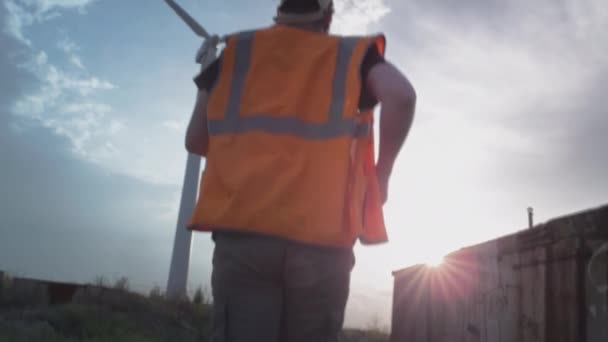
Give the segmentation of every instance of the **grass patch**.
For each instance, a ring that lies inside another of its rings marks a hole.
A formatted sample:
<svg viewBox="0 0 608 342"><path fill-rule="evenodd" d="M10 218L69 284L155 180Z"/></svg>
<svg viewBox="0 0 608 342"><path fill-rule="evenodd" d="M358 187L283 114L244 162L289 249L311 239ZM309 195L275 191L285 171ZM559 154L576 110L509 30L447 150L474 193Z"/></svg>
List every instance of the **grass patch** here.
<svg viewBox="0 0 608 342"><path fill-rule="evenodd" d="M105 279L99 278L92 284L78 289L70 302L66 304L50 306L43 286L20 282L0 273L0 341L23 342L37 341L54 342L88 341L93 342L123 342L208 341L211 321L211 304L207 289L197 288L192 299L170 300L166 298L159 287L153 288L147 296L129 291L129 283L127 278L122 278L107 288ZM343 333L341 342L388 342L388 335L378 331L348 330Z"/></svg>
<svg viewBox="0 0 608 342"><path fill-rule="evenodd" d="M0 280L0 341L122 341L146 342L167 341L204 341L208 338L211 306L202 302L197 304L187 300L168 300L157 287L148 297L137 293L129 292L129 280L121 277L112 288L104 287L104 280L98 279L95 284L79 288L70 303L61 305L49 306L42 285L14 281L3 274Z"/></svg>

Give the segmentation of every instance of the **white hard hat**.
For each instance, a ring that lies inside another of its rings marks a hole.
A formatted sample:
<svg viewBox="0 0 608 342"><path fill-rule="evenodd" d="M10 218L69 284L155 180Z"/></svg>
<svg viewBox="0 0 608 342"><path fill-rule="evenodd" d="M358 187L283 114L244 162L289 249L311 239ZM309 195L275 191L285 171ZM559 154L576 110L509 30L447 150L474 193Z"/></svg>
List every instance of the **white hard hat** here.
<svg viewBox="0 0 608 342"><path fill-rule="evenodd" d="M321 20L324 16L328 14L328 11L333 10L333 0L316 0L318 4L319 10L315 12L309 12L300 14L298 13L290 13L279 10L286 2L295 0L281 0L277 14L274 18L274 21L280 24L294 24L307 23L316 21ZM308 0L313 2L314 0Z"/></svg>

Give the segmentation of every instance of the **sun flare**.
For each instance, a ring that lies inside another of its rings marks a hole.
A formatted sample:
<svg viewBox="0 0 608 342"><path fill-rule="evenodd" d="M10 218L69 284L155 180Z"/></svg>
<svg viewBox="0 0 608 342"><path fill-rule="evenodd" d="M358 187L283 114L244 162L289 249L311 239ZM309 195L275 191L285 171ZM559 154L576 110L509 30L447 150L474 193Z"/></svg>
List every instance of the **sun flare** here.
<svg viewBox="0 0 608 342"><path fill-rule="evenodd" d="M434 256L427 258L427 259L425 263L428 266L433 268L440 267L444 262L444 256Z"/></svg>

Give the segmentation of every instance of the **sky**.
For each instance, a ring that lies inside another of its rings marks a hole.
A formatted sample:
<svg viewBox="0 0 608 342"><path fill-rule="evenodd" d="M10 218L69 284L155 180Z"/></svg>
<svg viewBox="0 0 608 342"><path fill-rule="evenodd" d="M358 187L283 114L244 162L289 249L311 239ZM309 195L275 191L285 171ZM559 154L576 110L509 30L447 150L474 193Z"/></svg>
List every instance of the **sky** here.
<svg viewBox="0 0 608 342"><path fill-rule="evenodd" d="M533 206L537 222L608 203L608 98L603 87L608 75L608 40L604 39L608 20L608 3L602 0L463 0L456 2L432 0L336 0L337 17L332 32L340 34L384 33L387 38L387 58L409 78L418 93L416 120L395 167L385 211L390 241L382 246L358 246L345 325L365 328L371 321L389 326L392 295L392 271L411 265L431 261L460 248L527 228L526 207ZM186 157L183 140L196 92L192 79L199 70L193 59L201 41L159 0L2 0L0 7L0 268L15 275L65 281L89 282L101 276L110 282L127 275L133 288L143 291L166 284ZM181 4L211 32L226 33L270 25L277 1L211 0L180 0ZM194 234L189 287L208 286L212 245L207 234Z"/></svg>

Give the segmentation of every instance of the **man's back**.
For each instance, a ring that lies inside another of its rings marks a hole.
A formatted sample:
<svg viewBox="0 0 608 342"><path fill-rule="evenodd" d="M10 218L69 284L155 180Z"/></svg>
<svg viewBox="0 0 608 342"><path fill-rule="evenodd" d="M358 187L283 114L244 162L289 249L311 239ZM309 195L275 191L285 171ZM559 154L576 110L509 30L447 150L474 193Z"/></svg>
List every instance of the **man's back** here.
<svg viewBox="0 0 608 342"><path fill-rule="evenodd" d="M341 111L340 105L344 102L344 92L348 93L351 87L358 87L354 79L349 82L347 72L357 70L349 67L349 62L360 64L363 55L362 51L354 51L357 47L361 50L363 46L358 46L355 39L347 40L343 38L317 33L281 25L277 25L269 28L238 34L233 49L229 45L222 53L222 63L234 63L234 67L242 70L223 70L224 75L235 72L237 84L233 83L231 87L242 87L239 100L241 115L252 116L273 112L275 117L292 117L304 122L321 123L327 121L327 111ZM347 110L352 111L351 116L357 113L356 100ZM214 103L210 102L209 115L214 113ZM220 92L228 89L213 89ZM220 80L216 87L223 85Z"/></svg>
<svg viewBox="0 0 608 342"><path fill-rule="evenodd" d="M336 37L283 26L275 26L270 28L237 34L230 38L223 53L217 80L209 95L207 110L208 129L212 143L207 159L207 168L201 184L201 196L192 221L194 229L216 229L228 227L233 230L261 233L306 243L340 247L351 246L358 234L347 222L344 212L352 204L347 195L351 178L353 144L371 131L371 117L360 115L359 104L361 89L360 67L367 51L373 46L382 53L384 37Z"/></svg>

